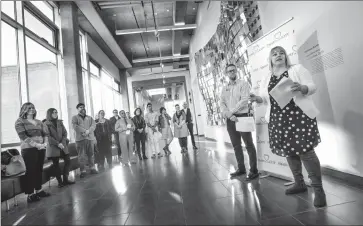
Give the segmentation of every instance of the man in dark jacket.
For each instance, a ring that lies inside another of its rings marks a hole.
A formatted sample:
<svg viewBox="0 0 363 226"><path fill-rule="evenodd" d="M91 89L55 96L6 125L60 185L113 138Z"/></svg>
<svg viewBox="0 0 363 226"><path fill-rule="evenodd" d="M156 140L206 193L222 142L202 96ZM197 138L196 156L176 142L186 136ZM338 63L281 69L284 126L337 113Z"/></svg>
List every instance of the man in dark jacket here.
<svg viewBox="0 0 363 226"><path fill-rule="evenodd" d="M118 119L120 119L120 116L118 114L118 110L116 109L112 111L114 116L110 118L110 122L113 136L114 143L116 144L118 153L118 158L120 162L121 159L121 147L119 141L119 136L118 132L115 131L115 125Z"/></svg>
<svg viewBox="0 0 363 226"><path fill-rule="evenodd" d="M189 107L188 109L188 105L187 102L184 102L183 107L185 109L181 110L186 114L186 121L189 132L191 137L193 148L195 150L199 149L196 146L194 137L193 128L193 124L191 112Z"/></svg>

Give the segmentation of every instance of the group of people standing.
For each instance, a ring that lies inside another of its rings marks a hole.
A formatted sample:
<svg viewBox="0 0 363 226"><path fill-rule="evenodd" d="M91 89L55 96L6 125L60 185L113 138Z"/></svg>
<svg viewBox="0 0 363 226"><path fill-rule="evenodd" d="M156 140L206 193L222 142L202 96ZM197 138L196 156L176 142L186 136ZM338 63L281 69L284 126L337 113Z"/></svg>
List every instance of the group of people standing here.
<svg viewBox="0 0 363 226"><path fill-rule="evenodd" d="M150 102L147 106L147 112L144 116L141 108L135 108L133 119L123 110L119 111L113 110L113 116L109 120L105 118L105 112L102 110L98 112L96 121L87 114L84 103L79 103L76 107L79 114L72 116L72 126L74 131L81 178L86 176L87 165L91 174L97 174L99 170L104 170L105 159L110 169L112 166L112 143L116 144L120 161L124 166L136 163L133 153L135 145L139 160L148 159L146 152L146 145L152 154L151 158L162 157L160 143L166 156L171 154L169 146L174 137L179 138L179 142L183 153L187 152L187 135L191 135L194 150L197 149L193 134L193 125L191 113L185 102L184 109L180 111L180 106L176 104L176 111L173 117L169 116L163 106L159 113L153 110ZM70 159L68 147L69 141L67 137L68 134L62 120L58 119L58 110L53 108L48 109L46 117L42 122L36 118L37 112L33 103L27 102L22 105L18 118L15 123L15 128L21 141L21 151L26 167L24 190L28 196L26 201L31 202L39 201L41 198L51 196L48 192L42 190L42 178L44 161L46 157L53 162L52 171L58 182L58 188L76 183L68 179L70 168ZM63 171L58 165L61 158L64 162ZM98 171L95 167L95 155L98 166ZM174 127L174 136L171 129L172 123Z"/></svg>
<svg viewBox="0 0 363 226"><path fill-rule="evenodd" d="M269 57L269 62L270 74L268 74L262 79L259 90L258 95L250 93L249 85L245 81L237 79L237 67L233 64L227 65L226 69L230 82L222 89L221 98L221 110L224 117L227 118L227 128L235 153L238 164L238 168L236 172L231 173L231 176L239 176L247 173L244 163L244 158L241 143L241 136L245 144L249 157L250 167L250 171L246 178L248 180L256 179L259 175L257 165L256 149L253 142L251 132L240 132L236 130L236 123L239 117L247 117L251 103L256 103L267 107L265 119L268 123L269 140L272 153L286 158L295 181L294 185L286 190L287 195L306 192L307 188L302 173L302 162L308 173L315 194L314 203L315 207L321 207L326 206L326 196L323 188L320 162L314 150L321 141L316 118L319 113L312 100L312 95L316 92L317 88L312 79L312 77L306 69L300 65L292 65L286 52L283 47L278 46L271 49ZM294 93L294 97L286 106L281 107L269 92L280 83L283 78L289 78L294 82L289 91Z"/></svg>

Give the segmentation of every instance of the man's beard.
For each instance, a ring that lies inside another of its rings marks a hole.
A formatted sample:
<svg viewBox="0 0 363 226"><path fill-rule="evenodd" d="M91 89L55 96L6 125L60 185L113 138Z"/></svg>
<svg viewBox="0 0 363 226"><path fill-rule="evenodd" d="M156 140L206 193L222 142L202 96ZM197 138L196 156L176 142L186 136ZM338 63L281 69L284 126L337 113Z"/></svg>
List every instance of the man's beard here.
<svg viewBox="0 0 363 226"><path fill-rule="evenodd" d="M228 78L232 81L236 81L237 77L238 76L233 76L235 77L230 77Z"/></svg>
<svg viewBox="0 0 363 226"><path fill-rule="evenodd" d="M85 115L86 114L86 110L84 109L80 111L80 115L81 114Z"/></svg>

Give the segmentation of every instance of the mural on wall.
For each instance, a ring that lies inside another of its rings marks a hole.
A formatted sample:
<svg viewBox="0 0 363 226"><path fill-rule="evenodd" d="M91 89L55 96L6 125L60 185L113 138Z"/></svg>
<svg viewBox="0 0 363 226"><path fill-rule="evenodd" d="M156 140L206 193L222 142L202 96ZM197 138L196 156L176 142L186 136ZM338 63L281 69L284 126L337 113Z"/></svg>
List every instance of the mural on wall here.
<svg viewBox="0 0 363 226"><path fill-rule="evenodd" d="M208 118L208 125L225 125L225 119L221 116L219 101L221 91L224 85L228 83L228 78L225 73L225 69L226 65L232 63L236 65L238 70L239 79L243 79L251 85L251 80L247 64L248 60L247 51L247 47L252 41L258 37L254 32L252 36L250 31L254 22L254 17L248 11L252 3L246 2L225 1L221 3L221 17L216 32L205 46L205 47L196 52L194 57L196 64L198 82L200 90L207 108ZM254 10L253 15L258 8L257 4ZM250 15L247 19L245 14ZM252 20L252 23L247 22Z"/></svg>

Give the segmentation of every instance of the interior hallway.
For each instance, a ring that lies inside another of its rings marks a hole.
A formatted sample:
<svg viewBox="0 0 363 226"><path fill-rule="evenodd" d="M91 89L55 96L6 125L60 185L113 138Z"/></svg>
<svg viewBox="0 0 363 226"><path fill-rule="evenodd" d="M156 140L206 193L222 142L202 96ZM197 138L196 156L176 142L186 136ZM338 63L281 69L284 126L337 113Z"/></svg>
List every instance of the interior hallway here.
<svg viewBox="0 0 363 226"><path fill-rule="evenodd" d="M171 146L172 156L154 160L150 159L129 168L116 166L112 171L108 171L81 179L77 176L75 185L70 186L59 189L53 179L50 190L52 196L32 204L27 205L24 194L19 196L19 207L11 207L11 211L7 212L2 208L2 225L138 225L144 224L169 225L257 225L261 224L316 225L342 225L363 224L363 190L345 185L334 179L324 176L324 184L327 194L328 208L319 209L313 208L313 197L311 189L306 193L297 196L285 196L283 185L286 181L274 178L259 179L249 183L245 182L242 177L233 180L229 180L229 169L233 168L236 163L232 151L229 147L199 138L198 144L200 148L198 152L193 152L190 146L189 155L182 157L176 139Z"/></svg>

